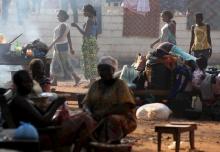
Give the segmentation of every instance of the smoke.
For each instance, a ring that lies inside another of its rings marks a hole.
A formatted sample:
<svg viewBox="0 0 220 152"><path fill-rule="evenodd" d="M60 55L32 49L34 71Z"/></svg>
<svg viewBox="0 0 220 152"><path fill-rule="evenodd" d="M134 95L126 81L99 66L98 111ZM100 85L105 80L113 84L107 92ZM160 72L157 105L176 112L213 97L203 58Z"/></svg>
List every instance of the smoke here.
<svg viewBox="0 0 220 152"><path fill-rule="evenodd" d="M23 26L25 30L24 32L23 30L24 36L24 40L25 38L26 42L30 42L35 40L37 39L41 39L39 25L35 22L29 21L31 20L26 20L25 24Z"/></svg>
<svg viewBox="0 0 220 152"><path fill-rule="evenodd" d="M36 39L40 39L42 34L41 33L42 26L41 22L46 22L49 21L44 19L44 14L39 14L40 12L40 8L42 11L43 7L43 2L46 0L33 0L35 1L27 0L16 0L9 2L10 1L5 1L3 6L2 13L0 23L1 23L0 28L0 33L3 33L6 37L8 41L12 40L13 38L22 33L23 33L22 37L19 38L18 41L24 43L24 42L28 43ZM42 21L41 20L42 15L44 20Z"/></svg>

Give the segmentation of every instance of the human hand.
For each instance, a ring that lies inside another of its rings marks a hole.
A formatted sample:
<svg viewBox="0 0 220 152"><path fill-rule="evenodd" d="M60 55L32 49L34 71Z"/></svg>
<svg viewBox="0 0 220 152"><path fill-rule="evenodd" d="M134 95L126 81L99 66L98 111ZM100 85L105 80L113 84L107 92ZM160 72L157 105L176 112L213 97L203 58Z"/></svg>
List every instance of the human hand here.
<svg viewBox="0 0 220 152"><path fill-rule="evenodd" d="M75 53L75 52L71 47L70 52L73 56Z"/></svg>

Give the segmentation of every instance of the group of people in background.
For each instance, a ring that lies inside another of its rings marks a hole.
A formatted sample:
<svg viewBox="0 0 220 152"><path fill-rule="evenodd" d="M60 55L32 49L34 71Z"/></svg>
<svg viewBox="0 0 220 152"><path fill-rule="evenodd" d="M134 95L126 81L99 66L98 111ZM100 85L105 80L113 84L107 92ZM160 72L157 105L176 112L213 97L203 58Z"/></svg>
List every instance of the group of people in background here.
<svg viewBox="0 0 220 152"><path fill-rule="evenodd" d="M70 27L66 22L69 17L69 16L66 11L62 10L60 10L57 15L58 21L61 23L55 28L54 33L54 40L50 46L49 45L49 49L50 49L54 48L52 61L51 66L51 74L55 81L58 79L68 79L73 77L77 86L80 81L80 77L74 72L73 66L71 63L71 58L69 54L69 53L74 54L74 48L73 50L70 34ZM97 53L98 49L97 42L97 28L96 11L92 5L89 4L84 6L84 16L89 18L83 28L79 27L76 23L72 23L71 25L72 27L76 27L83 36L82 53L83 59L83 63L84 75L86 79L90 80L90 85L94 82L96 77L97 77Z"/></svg>
<svg viewBox="0 0 220 152"><path fill-rule="evenodd" d="M67 0L62 0L62 9L58 11L57 16L59 23L55 28L53 40L48 48L53 51L53 55L51 65L51 76L54 82L58 80L74 79L76 85L80 84L81 78L75 71L71 59L71 53L73 56L75 52L71 39L71 27L75 28L83 35L83 42L81 50L83 61L83 65L84 77L91 82L89 84L89 89L83 101L83 112L64 120L60 123L61 127L57 140L64 145L68 145L75 144L74 152L79 152L82 147L86 145L88 141L94 140L100 142L112 144L117 144L129 133L136 129L137 125L135 114L135 108L136 104L128 86L124 81L114 77L114 74L118 66L117 60L108 56L102 57L98 62L97 55L98 51L97 40L98 31L97 25L96 10L91 4L85 5L83 10L84 16L88 18L82 29L77 23L77 19L70 25L66 22L69 18L66 8ZM59 97L55 99L46 111L43 112L37 108L34 102L30 102L29 96L34 88L34 82L38 83L43 91L50 91L50 80L44 74L44 63L38 59L30 62L30 72L23 70L16 72L13 78L15 96L10 104L13 117L18 127L20 121L26 121L32 123L35 127L39 127L51 125L59 125L51 119L56 111L65 101L65 97ZM203 23L203 14L199 13L196 16L196 24L192 26L191 35L191 40L189 54L193 54L197 59L198 69L203 72L207 65L206 61L212 54L212 48L210 32L210 25ZM166 42L170 43L161 47L156 50L165 53L170 51L173 46L178 44L176 41L176 23L173 19L173 14L169 11L162 12L162 18L165 24L161 29L161 36L155 41L149 46L153 49L156 44ZM41 1L33 0L34 10L40 12ZM22 12L27 2L24 0L17 0L17 8L22 4ZM172 71L176 65L172 66L167 64ZM169 51L165 50L164 46L169 47ZM75 1L71 1L71 5L75 5ZM99 75L100 79L96 80ZM10 1L6 4L9 5ZM19 15L25 15L27 13Z"/></svg>
<svg viewBox="0 0 220 152"><path fill-rule="evenodd" d="M79 76L74 72L70 57L68 52L70 49L70 53L74 54L74 52L71 41L70 34L70 26L66 23L65 23L69 16L66 11L60 10L57 17L60 23L56 28L54 32L54 40L49 48L54 47L54 52L52 62L52 75L55 80L60 77L66 77L70 78L73 77L77 86L80 81ZM76 27L83 36L83 41L82 50L84 75L86 79L90 80L90 85L94 82L97 75L96 66L97 68L97 53L98 49L97 44L97 26L96 11L92 5L86 5L84 8L84 16L88 18L87 22L84 26L82 30L75 22L71 24L72 27ZM210 32L210 25L203 23L203 14L197 13L195 16L196 24L192 26L191 33L191 41L190 45L189 54L191 54L197 58L199 58L201 55L207 58L211 57L212 52L212 48ZM176 23L173 19L173 14L169 11L162 11L162 20L166 23L161 29L161 35L156 41L152 43L150 47L152 48L156 45L164 42L168 42L175 45L178 45L176 41Z"/></svg>
<svg viewBox="0 0 220 152"><path fill-rule="evenodd" d="M202 55L206 57L208 59L212 54L212 45L210 33L211 29L209 24L204 23L203 18L203 14L201 13L197 13L195 16L195 20L196 22L193 26L192 24L191 33L191 39L189 51L189 54L191 54L198 58L199 57ZM173 13L170 11L163 11L162 14L162 19L165 23L163 27L161 29L161 34L159 38L154 42L152 43L150 47L153 48L156 44L160 43L167 42L171 43L175 45L178 45L176 41L176 23L173 19Z"/></svg>

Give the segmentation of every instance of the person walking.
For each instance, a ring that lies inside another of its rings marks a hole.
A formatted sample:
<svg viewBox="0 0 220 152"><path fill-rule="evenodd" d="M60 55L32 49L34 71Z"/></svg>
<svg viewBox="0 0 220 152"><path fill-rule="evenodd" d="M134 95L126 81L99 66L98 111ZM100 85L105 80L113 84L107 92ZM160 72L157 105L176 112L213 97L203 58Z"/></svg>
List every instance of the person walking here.
<svg viewBox="0 0 220 152"><path fill-rule="evenodd" d="M57 79L66 80L64 79L74 78L75 82L75 85L78 85L80 81L80 77L75 73L74 68L71 62L71 58L70 53L73 54L75 53L72 47L72 44L70 34L70 30L69 25L65 22L68 20L69 16L66 11L62 10L60 10L57 15L58 21L61 23L55 28L54 33L54 40L52 43L49 48L50 50L53 46L54 47L53 58L52 57L51 70L51 75L52 75L54 79L54 83L56 84Z"/></svg>
<svg viewBox="0 0 220 152"><path fill-rule="evenodd" d="M162 19L165 23L165 24L161 29L161 34L159 38L149 46L152 48L156 45L156 44L166 42L168 42L176 45L176 23L173 19L173 15L171 11L163 11L162 14Z"/></svg>

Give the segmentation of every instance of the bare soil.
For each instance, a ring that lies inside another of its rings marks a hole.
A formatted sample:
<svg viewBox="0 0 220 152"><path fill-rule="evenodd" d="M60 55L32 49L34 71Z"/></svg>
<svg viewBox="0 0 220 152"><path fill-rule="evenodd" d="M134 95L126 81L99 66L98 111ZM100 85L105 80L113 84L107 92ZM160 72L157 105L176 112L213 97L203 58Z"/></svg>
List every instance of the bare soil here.
<svg viewBox="0 0 220 152"><path fill-rule="evenodd" d="M197 125L198 129L195 132L195 145L196 149L194 150L190 150L189 141L189 137L187 132L182 134L181 135L181 141L185 143L182 146L181 144L181 148L180 152L220 152L220 122L208 121L194 121ZM155 131L154 132L155 125L169 123L169 121L162 121L164 122L158 121L138 121L138 126L136 130L133 133L128 136L128 138L132 143L133 141L133 151L136 152L156 152L157 150L157 135ZM162 143L162 151L167 152L171 152L175 150L171 150L167 147L173 142L173 138L171 134L163 134ZM176 120L170 120L170 121L181 122L190 122L187 120L180 120L174 119Z"/></svg>
<svg viewBox="0 0 220 152"><path fill-rule="evenodd" d="M168 121L142 121L138 120L138 126L136 130L132 133L126 137L125 142L128 142L133 144L132 152L156 152L157 150L157 135L154 129L156 125L165 124L166 124L172 121L179 122L193 122L197 124L197 129L195 132L195 145L196 149L194 150L190 150L189 141L189 137L187 132L182 134L181 135L181 140L184 144L180 146L181 148L180 152L220 152L220 121L192 121L181 119L171 119ZM171 134L163 134L162 139L162 151L165 152L173 152L176 150L171 150L167 147L173 143L173 138ZM68 87L61 87L57 88L59 91L74 92L74 91L79 92L85 92L86 90L85 88L79 87L73 89ZM74 108L73 109L77 108L77 103L74 101L70 102L68 102L70 107Z"/></svg>

